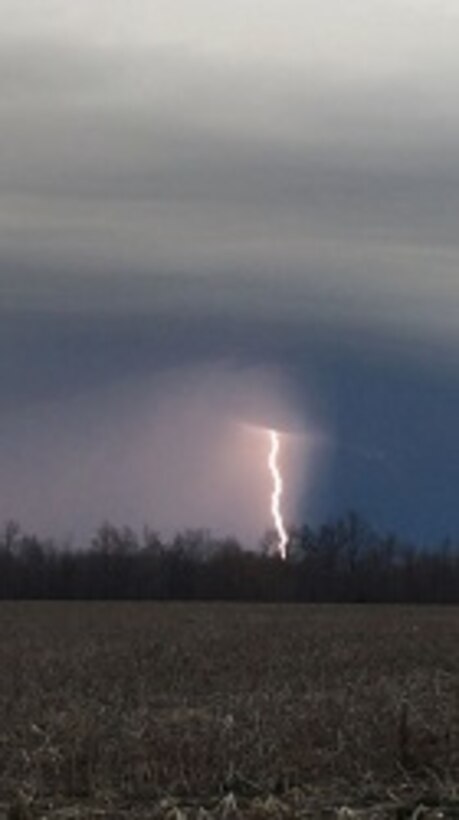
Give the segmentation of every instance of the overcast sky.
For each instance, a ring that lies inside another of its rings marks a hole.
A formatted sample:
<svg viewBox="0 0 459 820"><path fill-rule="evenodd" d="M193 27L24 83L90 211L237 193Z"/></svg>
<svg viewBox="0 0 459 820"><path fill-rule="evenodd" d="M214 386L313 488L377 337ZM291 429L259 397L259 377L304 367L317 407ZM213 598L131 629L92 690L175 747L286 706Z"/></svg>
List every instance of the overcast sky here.
<svg viewBox="0 0 459 820"><path fill-rule="evenodd" d="M273 424L295 436L285 442L286 512L292 519L317 521L353 506L379 525L422 539L458 534L459 284L458 224L459 206L459 8L454 0L235 0L226 5L209 0L0 0L0 518L14 517L41 531L81 535L104 519L169 528L203 524L253 540L269 523L265 509L269 487L262 443L243 426Z"/></svg>

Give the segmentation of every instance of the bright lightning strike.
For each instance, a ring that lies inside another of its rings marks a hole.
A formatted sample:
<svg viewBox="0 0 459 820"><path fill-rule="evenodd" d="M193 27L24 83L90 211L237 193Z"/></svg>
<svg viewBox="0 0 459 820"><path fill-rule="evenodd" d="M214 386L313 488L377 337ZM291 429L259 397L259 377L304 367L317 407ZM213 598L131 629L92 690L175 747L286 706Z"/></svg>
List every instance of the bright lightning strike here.
<svg viewBox="0 0 459 820"><path fill-rule="evenodd" d="M278 432L270 428L269 432L270 442L270 450L268 462L269 468L273 481L273 488L271 496L271 513L274 523L278 539L277 544L277 549L281 558L285 560L287 556L287 552L288 536L285 527L281 510L281 500L283 492L283 481L278 460L280 448L280 440Z"/></svg>

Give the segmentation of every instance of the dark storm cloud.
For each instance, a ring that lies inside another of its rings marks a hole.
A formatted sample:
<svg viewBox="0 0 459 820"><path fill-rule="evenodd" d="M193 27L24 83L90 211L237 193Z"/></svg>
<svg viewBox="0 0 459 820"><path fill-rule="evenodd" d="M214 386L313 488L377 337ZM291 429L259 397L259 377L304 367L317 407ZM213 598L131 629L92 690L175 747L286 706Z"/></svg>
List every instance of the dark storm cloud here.
<svg viewBox="0 0 459 820"><path fill-rule="evenodd" d="M127 3L82 3L64 13L55 0L46 0L49 17L34 6L2 0L6 28L0 38L0 411L14 440L14 415L53 401L59 405L57 428L65 430L66 403L107 388L138 396L138 385L169 369L213 362L215 366L281 368L296 386L297 403L314 423L329 430L334 463L325 510L352 504L367 509L376 519L431 532L458 526L451 491L458 477L448 455L456 444L459 283L457 225L459 202L456 17L449 3L413 5L409 0L354 4L345 13L341 4L266 1L264 16L252 0L235 1L230 12L204 0L189 7L177 0L149 4L135 0L135 15ZM432 487L432 473L442 476L440 493ZM416 519L416 505L427 512Z"/></svg>
<svg viewBox="0 0 459 820"><path fill-rule="evenodd" d="M231 368L237 384L266 367L278 369L293 386L296 411L309 429L323 430L328 439L325 444L332 466L326 487L315 482L304 501L304 515L312 522L355 505L381 528L393 528L422 540L456 531L455 487L459 478L457 460L453 458L459 389L459 379L425 352L415 363L372 343L370 333L321 333L319 328L249 320L240 316L183 316L115 315L53 315L35 313L15 314L3 319L0 336L1 412L3 423L0 445L3 465L8 467L7 482L3 486L3 505L11 496L11 487L21 487L20 503L2 514L16 514L29 525L50 528L49 514L64 491L54 483L56 467L49 463L53 451L63 476L78 469L92 488L94 472L87 466L88 448L96 460L107 459L105 449L111 441L111 458L120 459L119 447L133 446L145 423L130 421L146 406L153 420L170 373L178 372L184 383L194 368L207 362L217 373ZM75 509L67 498L55 513L58 530L83 535L105 515L123 517L135 524L151 519L142 494L143 519L138 509L139 480L129 488L130 471L118 460L112 498L93 487L90 506L83 500ZM23 480L39 472L43 478L39 490ZM148 399L140 385L146 385L151 395ZM177 513L181 525L191 523ZM51 509L46 499L50 491L53 502ZM175 463L174 449L167 456ZM150 501L155 510L154 489ZM164 462L156 466L164 472Z"/></svg>

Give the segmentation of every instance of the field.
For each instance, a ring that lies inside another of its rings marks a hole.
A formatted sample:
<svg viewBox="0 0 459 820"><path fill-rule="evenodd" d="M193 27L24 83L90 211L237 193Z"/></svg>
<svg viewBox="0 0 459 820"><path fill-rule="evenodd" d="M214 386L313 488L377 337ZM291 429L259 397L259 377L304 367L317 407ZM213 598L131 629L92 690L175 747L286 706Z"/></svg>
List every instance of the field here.
<svg viewBox="0 0 459 820"><path fill-rule="evenodd" d="M459 817L459 610L448 608L190 604L40 603L1 603L0 609L0 818L170 818L261 818L265 817L410 818Z"/></svg>

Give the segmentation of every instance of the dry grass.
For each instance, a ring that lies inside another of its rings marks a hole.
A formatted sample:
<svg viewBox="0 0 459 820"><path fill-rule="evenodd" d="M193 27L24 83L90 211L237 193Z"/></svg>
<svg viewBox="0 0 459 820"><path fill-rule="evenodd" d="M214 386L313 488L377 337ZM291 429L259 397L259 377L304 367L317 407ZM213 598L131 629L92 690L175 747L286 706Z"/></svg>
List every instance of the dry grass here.
<svg viewBox="0 0 459 820"><path fill-rule="evenodd" d="M434 805L443 805L443 817L459 817L459 635L459 610L449 608L214 605L210 604L10 603L0 605L0 803L5 806L3 816L25 820L29 817L106 817L231 818L242 817L439 817Z"/></svg>

